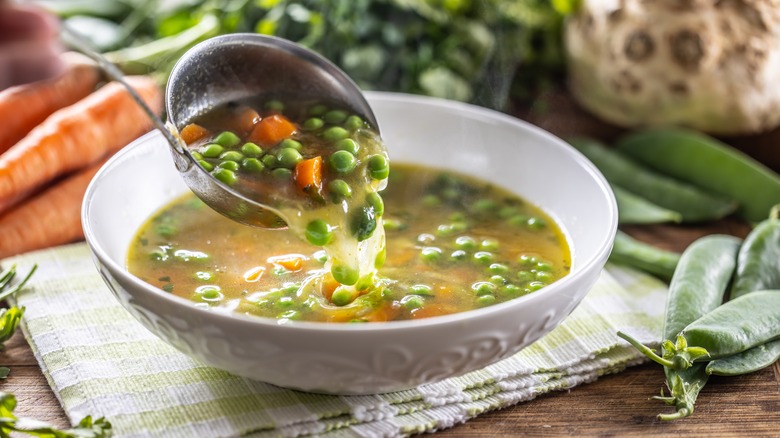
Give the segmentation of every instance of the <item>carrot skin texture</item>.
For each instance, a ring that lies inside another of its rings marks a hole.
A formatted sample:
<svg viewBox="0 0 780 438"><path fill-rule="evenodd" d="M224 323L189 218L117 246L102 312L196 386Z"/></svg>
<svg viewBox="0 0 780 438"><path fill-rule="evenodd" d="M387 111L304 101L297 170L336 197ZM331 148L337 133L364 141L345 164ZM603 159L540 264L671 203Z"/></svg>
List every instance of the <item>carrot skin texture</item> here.
<svg viewBox="0 0 780 438"><path fill-rule="evenodd" d="M112 82L73 105L57 111L0 157L0 206L9 204L10 200L28 193L62 175L90 165L121 148L151 128L151 121L119 83ZM162 107L162 93L154 81L149 77L136 76L127 78L128 83L135 88L152 110L159 113Z"/></svg>
<svg viewBox="0 0 780 438"><path fill-rule="evenodd" d="M91 61L81 55L74 53L67 53L63 55L66 66L65 71L57 77L51 79L9 88L0 92L0 116L3 120L3 129L0 129L0 153L4 152L26 136L33 128L41 123L55 111L73 104L89 95L95 88L100 78L99 71Z"/></svg>
<svg viewBox="0 0 780 438"><path fill-rule="evenodd" d="M83 197L88 185L104 162L102 161L66 178L32 198L25 201L0 217L0 233L3 237L0 241L0 258L72 242L83 238L81 219L81 207Z"/></svg>

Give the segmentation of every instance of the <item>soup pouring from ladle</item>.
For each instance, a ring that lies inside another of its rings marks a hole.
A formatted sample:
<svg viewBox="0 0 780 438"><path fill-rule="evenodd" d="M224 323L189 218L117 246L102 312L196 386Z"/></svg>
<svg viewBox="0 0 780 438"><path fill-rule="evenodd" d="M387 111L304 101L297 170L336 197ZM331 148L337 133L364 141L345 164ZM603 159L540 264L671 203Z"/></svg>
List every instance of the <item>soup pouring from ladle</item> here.
<svg viewBox="0 0 780 438"><path fill-rule="evenodd" d="M139 103L153 119L157 128L161 130L169 145L175 165L188 186L199 198L216 211L241 223L262 228L283 228L287 225L280 210L271 206L259 197L247 197L218 180L198 164L178 134L183 127L209 111L227 104L255 97L284 95L290 100L325 101L334 103L360 116L378 133L379 128L373 112L356 84L340 69L320 55L284 39L256 34L230 34L209 39L195 46L185 53L173 68L166 88L165 99L168 123L163 122L138 99ZM86 46L77 37L70 35L79 49L96 59L109 75L123 83L121 71Z"/></svg>

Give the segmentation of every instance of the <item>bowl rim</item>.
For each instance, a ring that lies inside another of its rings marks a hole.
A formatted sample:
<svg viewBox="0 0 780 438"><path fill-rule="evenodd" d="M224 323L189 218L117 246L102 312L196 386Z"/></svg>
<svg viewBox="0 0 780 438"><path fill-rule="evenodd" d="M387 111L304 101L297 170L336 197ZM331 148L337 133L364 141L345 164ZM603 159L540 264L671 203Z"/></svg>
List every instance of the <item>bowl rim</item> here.
<svg viewBox="0 0 780 438"><path fill-rule="evenodd" d="M547 295L561 293L570 285L589 275L596 265L603 266L610 252L617 231L618 219L617 205L614 194L602 173L581 153L561 139L545 130L515 117L483 107L461 102L432 97L390 92L367 91L365 96L373 106L376 102L402 104L423 105L449 111L454 111L499 121L532 133L548 141L550 147L566 150L578 164L594 178L608 202L608 234L602 239L594 256L578 267L577 272L572 272L541 289L530 294L486 307L450 314L412 320L377 322L366 324L347 324L307 321L289 321L281 324L275 319L229 312L216 312L193 305L192 301L163 291L141 280L111 258L98 241L90 221L93 209L92 202L100 180L137 148L156 137L163 141L160 133L153 130L132 142L109 159L94 176L87 189L82 203L81 218L85 238L94 256L103 264L108 266L114 275L119 275L124 282L130 282L144 292L173 305L186 306L188 311L199 313L206 318L212 318L229 323L249 324L269 328L283 327L287 330L342 332L372 332L447 325L482 319L516 306L521 306L530 301L540 300ZM563 229L564 234L568 236L567 230Z"/></svg>

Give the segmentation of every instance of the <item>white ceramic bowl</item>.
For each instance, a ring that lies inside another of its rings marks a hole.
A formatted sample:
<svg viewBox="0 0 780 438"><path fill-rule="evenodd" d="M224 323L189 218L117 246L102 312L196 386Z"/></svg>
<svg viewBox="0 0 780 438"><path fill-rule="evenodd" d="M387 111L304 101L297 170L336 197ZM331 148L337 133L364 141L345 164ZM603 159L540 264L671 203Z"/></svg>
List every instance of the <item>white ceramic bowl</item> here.
<svg viewBox="0 0 780 438"><path fill-rule="evenodd" d="M512 355L553 329L575 308L595 282L609 254L617 226L617 205L606 181L590 162L558 138L512 117L470 105L429 98L383 93L367 93L393 160L456 170L503 186L541 207L563 227L573 252L572 273L538 292L501 304L467 312L421 320L356 325L297 322L279 326L275 320L210 312L143 282L126 271L126 256L132 235L151 214L187 189L175 170L161 134L152 132L136 141L112 158L95 177L86 193L83 210L83 227L100 273L122 304L147 328L183 352L206 363L242 376L305 391L345 394L370 394L405 389L472 371Z"/></svg>

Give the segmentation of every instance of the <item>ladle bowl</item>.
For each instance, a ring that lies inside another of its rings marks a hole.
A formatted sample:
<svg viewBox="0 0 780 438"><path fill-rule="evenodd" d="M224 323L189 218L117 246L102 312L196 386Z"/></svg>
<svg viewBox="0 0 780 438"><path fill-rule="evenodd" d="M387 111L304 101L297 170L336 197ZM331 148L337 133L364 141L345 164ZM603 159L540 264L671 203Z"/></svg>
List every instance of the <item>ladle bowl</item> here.
<svg viewBox="0 0 780 438"><path fill-rule="evenodd" d="M165 98L168 122L171 127L180 130L198 117L224 104L265 95L274 96L282 95L291 100L322 100L341 106L359 115L375 129L379 128L372 110L357 85L339 68L321 56L295 43L279 38L255 34L230 34L209 39L193 47L177 62L169 78ZM213 209L235 220L249 225L266 228L281 228L287 226L280 212L257 199L251 199L237 192L219 181L198 165L186 148L179 144L170 146L176 167L191 190Z"/></svg>

